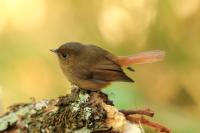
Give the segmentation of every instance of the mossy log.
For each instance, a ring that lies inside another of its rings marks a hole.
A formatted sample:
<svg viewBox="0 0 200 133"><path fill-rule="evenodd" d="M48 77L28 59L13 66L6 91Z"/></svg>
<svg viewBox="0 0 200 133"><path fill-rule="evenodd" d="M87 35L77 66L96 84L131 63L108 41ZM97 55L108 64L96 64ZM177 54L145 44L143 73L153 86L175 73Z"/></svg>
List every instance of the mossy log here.
<svg viewBox="0 0 200 133"><path fill-rule="evenodd" d="M141 131L140 127L136 124L130 122L126 119L126 115L120 112L113 106L112 102L108 99L107 95L101 92L94 92L88 91L74 87L71 93L65 96L59 97L58 99L44 100L37 102L28 103L22 104L17 104L10 107L7 113L0 117L0 132L3 133L140 133Z"/></svg>

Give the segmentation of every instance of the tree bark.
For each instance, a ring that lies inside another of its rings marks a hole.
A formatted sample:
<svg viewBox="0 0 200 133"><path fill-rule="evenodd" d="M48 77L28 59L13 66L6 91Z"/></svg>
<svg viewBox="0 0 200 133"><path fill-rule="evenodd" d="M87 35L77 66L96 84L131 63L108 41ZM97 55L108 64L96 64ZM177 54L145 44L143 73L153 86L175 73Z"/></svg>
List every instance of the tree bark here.
<svg viewBox="0 0 200 133"><path fill-rule="evenodd" d="M20 132L25 133L141 133L140 125L131 122L126 119L126 115L120 112L113 106L112 102L108 99L107 95L101 92L93 92L73 87L71 94L54 99L48 100L44 100L37 102L28 103L24 103L12 105L7 113L0 117L0 133L16 133Z"/></svg>

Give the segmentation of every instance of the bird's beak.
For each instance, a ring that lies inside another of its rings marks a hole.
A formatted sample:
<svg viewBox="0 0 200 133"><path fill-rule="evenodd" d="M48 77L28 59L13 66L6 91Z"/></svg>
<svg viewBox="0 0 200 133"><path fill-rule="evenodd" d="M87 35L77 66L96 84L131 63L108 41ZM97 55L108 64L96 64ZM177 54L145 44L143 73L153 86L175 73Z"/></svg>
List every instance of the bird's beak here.
<svg viewBox="0 0 200 133"><path fill-rule="evenodd" d="M51 52L56 53L57 53L57 49L50 49Z"/></svg>

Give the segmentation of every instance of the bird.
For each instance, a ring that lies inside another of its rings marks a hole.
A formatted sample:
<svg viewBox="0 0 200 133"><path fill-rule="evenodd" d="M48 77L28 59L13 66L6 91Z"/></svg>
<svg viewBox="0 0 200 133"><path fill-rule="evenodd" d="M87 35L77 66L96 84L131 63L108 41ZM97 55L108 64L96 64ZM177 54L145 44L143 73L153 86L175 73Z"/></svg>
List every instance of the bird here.
<svg viewBox="0 0 200 133"><path fill-rule="evenodd" d="M165 52L161 50L155 50L151 51L143 52L137 54L125 56L117 56L106 50L98 46L90 44L83 44L79 42L66 42L56 49L49 49L58 56L59 63L61 68L64 74L71 84L77 86L82 89L93 91L99 91L107 86L112 82L115 81L134 82L134 80L128 76L126 74L123 70L124 67L131 71L135 70L129 66L135 64L139 64L150 63L163 60L164 56L165 56Z"/></svg>

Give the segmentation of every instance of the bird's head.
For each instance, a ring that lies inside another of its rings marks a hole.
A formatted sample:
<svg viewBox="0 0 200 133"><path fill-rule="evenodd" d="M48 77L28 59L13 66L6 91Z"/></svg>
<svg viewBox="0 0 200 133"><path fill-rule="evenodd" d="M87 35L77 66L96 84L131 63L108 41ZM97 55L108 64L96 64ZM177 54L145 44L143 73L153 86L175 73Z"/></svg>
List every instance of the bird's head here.
<svg viewBox="0 0 200 133"><path fill-rule="evenodd" d="M67 43L66 43L60 46L59 48L55 49L50 49L51 52L56 53L58 57L61 62L68 62L70 60L76 59L74 58L77 57L83 50L85 46L82 44L78 42L69 42Z"/></svg>

